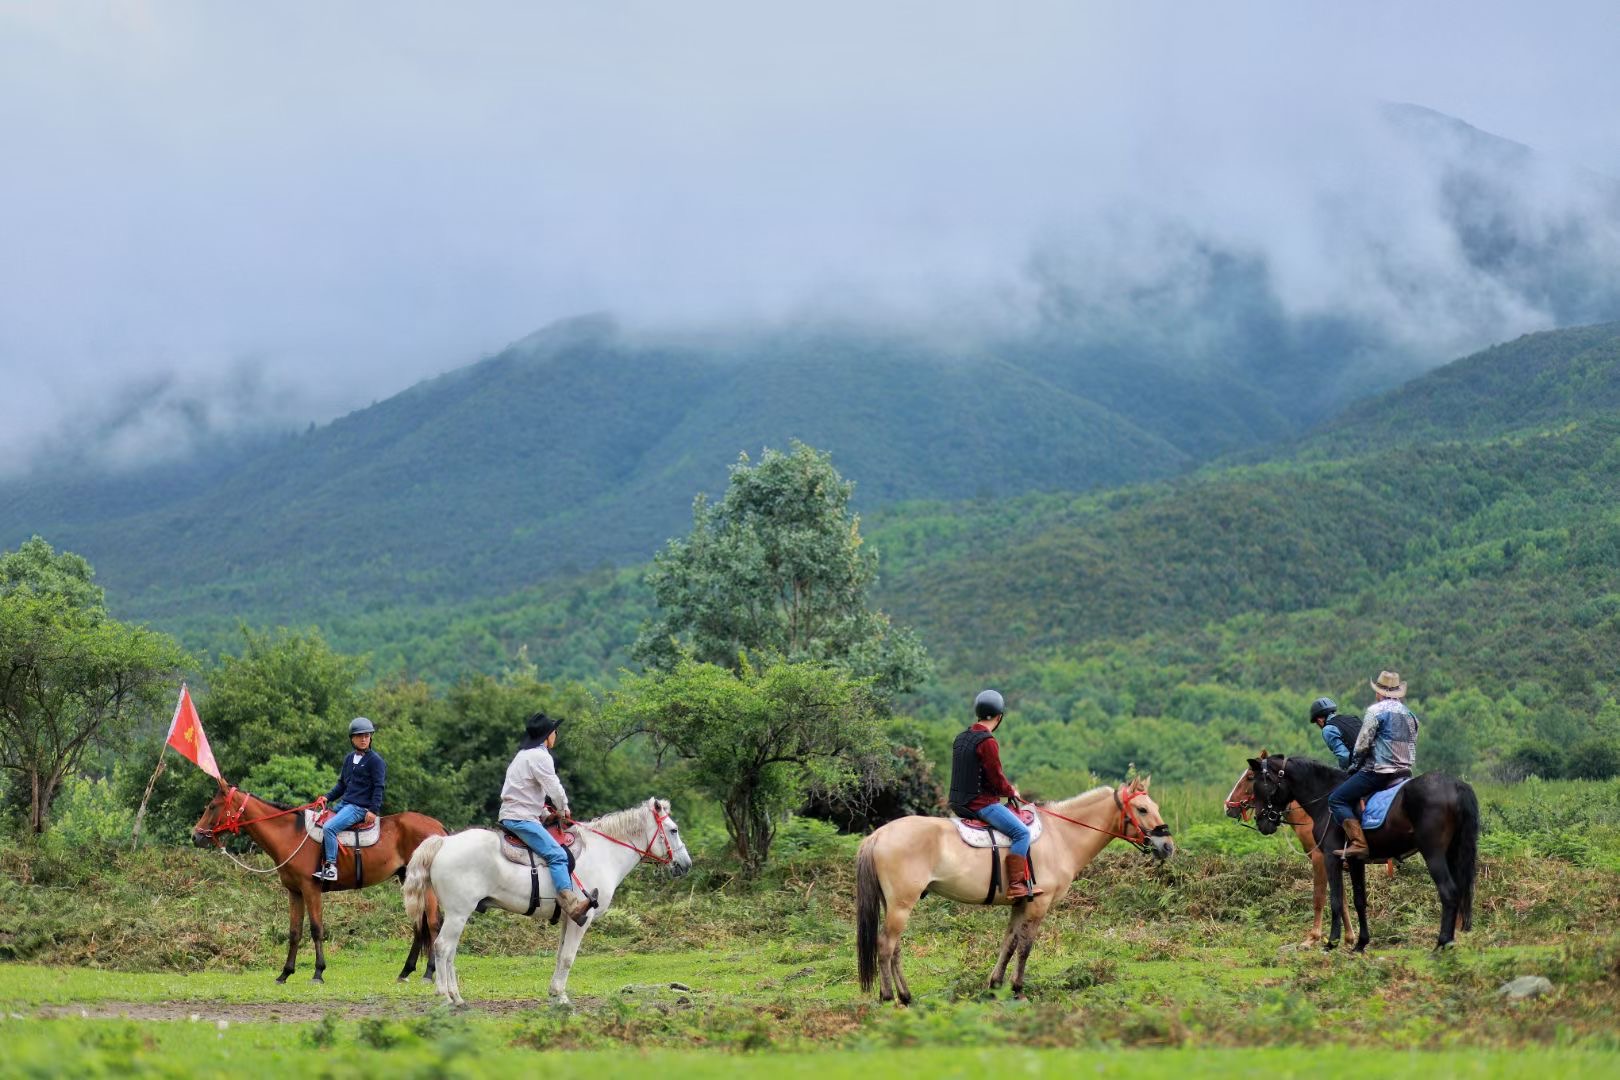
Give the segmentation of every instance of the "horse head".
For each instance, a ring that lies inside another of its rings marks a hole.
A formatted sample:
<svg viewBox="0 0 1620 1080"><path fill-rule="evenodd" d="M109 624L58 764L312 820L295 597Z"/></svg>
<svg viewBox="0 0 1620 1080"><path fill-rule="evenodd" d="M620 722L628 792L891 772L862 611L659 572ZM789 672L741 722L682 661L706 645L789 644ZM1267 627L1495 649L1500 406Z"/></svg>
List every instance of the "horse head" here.
<svg viewBox="0 0 1620 1080"><path fill-rule="evenodd" d="M1265 756L1249 759L1253 799L1259 808L1256 817L1256 829L1264 835L1271 835L1279 828L1288 804L1295 799L1285 770L1286 758L1282 756Z"/></svg>
<svg viewBox="0 0 1620 1080"><path fill-rule="evenodd" d="M1226 815L1230 818L1242 821L1247 820L1256 803L1253 784L1254 774L1253 769L1246 767L1235 783L1224 803ZM1269 755L1262 749L1258 759L1263 760Z"/></svg>
<svg viewBox="0 0 1620 1080"><path fill-rule="evenodd" d="M200 847L214 847L216 834L222 822L228 819L233 811L239 818L245 799L244 795L241 800L233 799L236 789L217 779L217 793L204 809L193 829L192 837L194 845Z"/></svg>
<svg viewBox="0 0 1620 1080"><path fill-rule="evenodd" d="M670 811L670 802L655 797L648 800L647 808L654 821L653 837L648 843L648 849L651 853L661 836L666 850L668 872L672 878L682 877L692 869L692 859L680 835L679 828Z"/></svg>
<svg viewBox="0 0 1620 1080"><path fill-rule="evenodd" d="M1161 863L1174 853L1174 845L1168 825L1163 818L1158 804L1147 795L1152 777L1144 776L1131 781L1122 788L1119 798L1125 827L1122 831L1130 838L1133 828L1141 834L1141 842Z"/></svg>

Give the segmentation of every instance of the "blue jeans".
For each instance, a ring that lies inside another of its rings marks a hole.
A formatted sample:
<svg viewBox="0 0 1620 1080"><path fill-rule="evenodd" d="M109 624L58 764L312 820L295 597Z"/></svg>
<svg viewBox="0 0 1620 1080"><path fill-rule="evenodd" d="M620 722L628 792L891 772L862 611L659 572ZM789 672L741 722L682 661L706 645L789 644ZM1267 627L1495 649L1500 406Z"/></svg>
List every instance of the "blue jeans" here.
<svg viewBox="0 0 1620 1080"><path fill-rule="evenodd" d="M1360 801L1390 785L1401 778L1403 774L1379 773L1367 768L1353 774L1329 795L1329 808L1334 821L1341 824L1348 819L1359 820L1358 805Z"/></svg>
<svg viewBox="0 0 1620 1080"><path fill-rule="evenodd" d="M1000 803L993 803L977 811L977 816L997 830L1007 835L1010 841L1009 850L1012 854L1027 858L1031 844L1029 830L1012 810Z"/></svg>
<svg viewBox="0 0 1620 1080"><path fill-rule="evenodd" d="M324 862L335 863L337 855L338 833L351 827L362 820L367 812L366 808L340 801L332 807L332 816L323 825Z"/></svg>
<svg viewBox="0 0 1620 1080"><path fill-rule="evenodd" d="M557 895L573 887L568 872L566 852L544 827L532 820L520 819L504 819L500 824L523 839L531 849L547 863Z"/></svg>

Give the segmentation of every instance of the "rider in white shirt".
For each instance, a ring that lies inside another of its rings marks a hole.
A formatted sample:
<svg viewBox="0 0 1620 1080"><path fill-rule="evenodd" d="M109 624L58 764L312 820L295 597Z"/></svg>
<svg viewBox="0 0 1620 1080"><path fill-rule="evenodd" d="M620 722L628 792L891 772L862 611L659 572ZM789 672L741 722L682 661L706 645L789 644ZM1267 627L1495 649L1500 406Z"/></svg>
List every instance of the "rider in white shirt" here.
<svg viewBox="0 0 1620 1080"><path fill-rule="evenodd" d="M555 745L561 719L538 712L527 718L524 738L506 772L499 815L501 825L518 836L547 863L559 903L564 913L583 927L590 911L590 901L574 888L569 875L566 852L539 822L548 812L546 802L548 797L556 813L565 820L571 817L568 799L556 771L550 748Z"/></svg>

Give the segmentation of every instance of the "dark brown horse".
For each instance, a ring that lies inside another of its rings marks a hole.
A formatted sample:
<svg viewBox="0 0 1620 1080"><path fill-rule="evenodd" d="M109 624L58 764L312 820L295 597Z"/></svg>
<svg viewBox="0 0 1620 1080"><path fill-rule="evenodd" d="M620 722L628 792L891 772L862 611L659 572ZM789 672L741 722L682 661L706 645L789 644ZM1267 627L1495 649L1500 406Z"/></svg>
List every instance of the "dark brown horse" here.
<svg viewBox="0 0 1620 1080"><path fill-rule="evenodd" d="M1328 890L1327 874L1322 851L1316 841L1313 821L1297 803L1289 803L1279 823L1292 827L1303 851L1311 861L1313 881L1313 925L1302 943L1302 947L1314 947L1323 944L1323 918ZM1253 789L1254 772L1246 768L1228 795L1224 805L1228 816L1246 823L1258 805ZM1395 875L1395 860L1388 860L1385 865L1387 878L1393 879ZM1260 755L1262 761L1269 756L1263 749ZM1341 909L1341 917L1348 923L1347 914Z"/></svg>
<svg viewBox="0 0 1620 1080"><path fill-rule="evenodd" d="M1383 826L1366 832L1370 861L1400 858L1415 851L1422 855L1436 888L1443 912L1436 947L1442 949L1452 944L1460 914L1463 931L1471 929L1472 907L1477 867L1477 844L1480 822L1477 799L1471 785L1441 773L1426 773L1407 782L1391 801ZM1326 947L1332 950L1341 938L1344 904L1340 864L1349 870L1360 931L1353 951L1363 952L1371 939L1366 916L1365 860L1342 858L1335 852L1345 845L1342 829L1330 819L1328 796L1349 774L1305 757L1250 759L1254 794L1259 804L1257 827L1264 833L1275 832L1290 804L1296 803L1312 818L1315 841L1322 853L1330 887L1331 927Z"/></svg>
<svg viewBox="0 0 1620 1080"><path fill-rule="evenodd" d="M316 956L313 981L323 982L324 954L323 891L341 891L372 886L392 877L403 882L410 857L427 837L447 835L444 825L427 815L409 812L382 817L378 843L359 849L361 873L357 883L353 849L339 848L339 881L324 884L313 879L320 857L321 845L307 836L304 817L309 807L282 807L219 781L219 792L209 803L194 827L193 840L198 847L222 846L223 836L244 833L275 862L273 871L244 867L259 873L275 872L289 895L289 947L286 962L276 982L284 982L294 971L306 909ZM414 932L409 956L399 978L403 981L414 971L418 957L427 948L427 978L433 978L432 937L439 918L431 898L428 920Z"/></svg>

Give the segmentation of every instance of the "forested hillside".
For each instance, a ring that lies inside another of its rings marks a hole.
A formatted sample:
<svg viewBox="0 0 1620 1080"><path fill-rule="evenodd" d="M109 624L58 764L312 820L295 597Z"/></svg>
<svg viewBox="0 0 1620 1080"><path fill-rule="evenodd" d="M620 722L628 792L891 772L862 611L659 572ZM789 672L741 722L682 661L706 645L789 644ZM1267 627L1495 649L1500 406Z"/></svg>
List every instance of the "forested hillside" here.
<svg viewBox="0 0 1620 1080"><path fill-rule="evenodd" d="M1541 760L1620 736L1611 658L1620 645L1620 420L1590 389L1566 416L1544 411L1504 412L1444 441L1361 437L1382 416L1400 416L1407 431L1475 407L1473 386L1487 376L1495 398L1557 397L1565 376L1589 388L1615 376L1616 326L1534 335L1458 362L1336 422L1326 433L1269 462L1211 468L1178 479L1093 493L904 504L869 513L864 532L880 556L879 605L918 632L938 662L938 676L904 707L925 719L920 737L939 755L964 699L983 682L1004 686L1023 726L1009 734L1009 760L1054 784L1080 783L1085 769L1117 773L1132 761L1174 776L1223 776L1257 745L1316 750L1303 703L1323 692L1353 703L1368 696L1365 679L1387 665L1409 671L1431 729L1427 760L1464 768L1575 768ZM603 569L486 599L356 610L320 621L338 646L372 652L377 671L405 671L449 685L471 671L500 671L522 652L550 677L611 683L652 603L638 571ZM229 617L190 623L210 642L232 641Z"/></svg>

